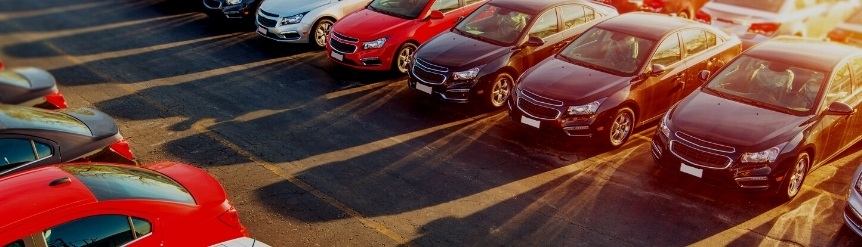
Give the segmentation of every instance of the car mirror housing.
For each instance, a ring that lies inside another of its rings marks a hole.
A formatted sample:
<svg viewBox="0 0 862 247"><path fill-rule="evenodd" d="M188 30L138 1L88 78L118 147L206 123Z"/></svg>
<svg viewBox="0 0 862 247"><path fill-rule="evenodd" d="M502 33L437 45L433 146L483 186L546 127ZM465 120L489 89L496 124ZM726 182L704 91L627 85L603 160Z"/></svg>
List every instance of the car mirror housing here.
<svg viewBox="0 0 862 247"><path fill-rule="evenodd" d="M534 36L530 36L525 44L525 46L532 46L536 47L544 45L545 43L541 38Z"/></svg>
<svg viewBox="0 0 862 247"><path fill-rule="evenodd" d="M658 64L653 64L649 73L649 76L655 76L660 75L666 71L666 67L664 65Z"/></svg>
<svg viewBox="0 0 862 247"><path fill-rule="evenodd" d="M428 19L442 19L445 17L443 13L440 11L438 10L434 10L430 12Z"/></svg>
<svg viewBox="0 0 862 247"><path fill-rule="evenodd" d="M709 77L711 73L709 70L703 70L699 73L698 78L702 83L706 83L709 78Z"/></svg>
<svg viewBox="0 0 862 247"><path fill-rule="evenodd" d="M834 102L829 105L829 106L825 113L827 115L840 115L844 116L851 115L856 113L856 110L854 109L850 106L845 103L839 102Z"/></svg>

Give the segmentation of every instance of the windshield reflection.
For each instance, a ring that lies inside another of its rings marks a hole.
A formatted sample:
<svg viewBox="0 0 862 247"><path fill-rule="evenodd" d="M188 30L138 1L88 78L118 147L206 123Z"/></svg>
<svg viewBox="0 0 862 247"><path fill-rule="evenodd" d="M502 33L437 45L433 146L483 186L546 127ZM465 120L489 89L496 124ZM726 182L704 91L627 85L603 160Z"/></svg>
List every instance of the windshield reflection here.
<svg viewBox="0 0 862 247"><path fill-rule="evenodd" d="M647 51L650 51L655 42L652 40L645 39L624 33L607 30L600 28L592 28L579 37L571 44L561 51L560 55L573 63L620 75L630 75L635 73L638 68L643 64L647 55Z"/></svg>
<svg viewBox="0 0 862 247"><path fill-rule="evenodd" d="M407 19L414 19L418 17L429 1L430 0L375 0L369 4L369 8L378 12L395 16Z"/></svg>
<svg viewBox="0 0 862 247"><path fill-rule="evenodd" d="M500 45L508 45L514 43L518 37L520 37L528 23L533 19L532 15L496 6L486 5L475 11L463 21L456 26L456 29L466 36L493 43Z"/></svg>

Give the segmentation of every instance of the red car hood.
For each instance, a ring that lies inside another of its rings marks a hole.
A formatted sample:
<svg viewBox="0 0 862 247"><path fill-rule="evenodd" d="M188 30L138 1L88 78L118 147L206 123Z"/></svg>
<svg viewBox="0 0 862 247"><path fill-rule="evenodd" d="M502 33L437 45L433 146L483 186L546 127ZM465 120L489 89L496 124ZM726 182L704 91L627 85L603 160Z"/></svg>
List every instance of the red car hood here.
<svg viewBox="0 0 862 247"><path fill-rule="evenodd" d="M371 41L391 34L412 24L417 20L408 20L393 16L384 14L367 9L365 9L352 13L338 21L333 27L334 31L345 36L356 38L362 41Z"/></svg>

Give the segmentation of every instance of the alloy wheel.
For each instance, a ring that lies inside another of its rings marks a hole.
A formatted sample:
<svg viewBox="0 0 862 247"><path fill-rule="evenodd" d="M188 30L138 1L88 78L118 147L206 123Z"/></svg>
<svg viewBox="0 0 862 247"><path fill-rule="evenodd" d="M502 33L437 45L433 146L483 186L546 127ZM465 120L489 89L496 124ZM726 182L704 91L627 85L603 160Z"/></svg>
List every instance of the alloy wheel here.
<svg viewBox="0 0 862 247"><path fill-rule="evenodd" d="M397 64L398 70L402 73L406 73L408 68L409 61L413 54L413 52L415 48L411 45L404 45L397 56Z"/></svg>
<svg viewBox="0 0 862 247"><path fill-rule="evenodd" d="M788 198L791 198L798 194L802 186L805 177L808 164L808 159L807 155L804 155L799 158L794 166L793 170L788 182L787 195Z"/></svg>
<svg viewBox="0 0 862 247"><path fill-rule="evenodd" d="M327 20L323 20L320 24L318 24L314 35L317 45L321 47L325 47L326 45L326 39L329 33L332 26L331 22Z"/></svg>
<svg viewBox="0 0 862 247"><path fill-rule="evenodd" d="M500 107L505 103L509 96L510 90L512 83L509 76L500 76L495 82L492 88L491 93L491 102L492 106L496 107Z"/></svg>
<svg viewBox="0 0 862 247"><path fill-rule="evenodd" d="M628 137L632 129L633 125L633 120L632 115L627 112L621 112L613 121L613 123L610 129L610 141L612 145L617 146L621 145Z"/></svg>

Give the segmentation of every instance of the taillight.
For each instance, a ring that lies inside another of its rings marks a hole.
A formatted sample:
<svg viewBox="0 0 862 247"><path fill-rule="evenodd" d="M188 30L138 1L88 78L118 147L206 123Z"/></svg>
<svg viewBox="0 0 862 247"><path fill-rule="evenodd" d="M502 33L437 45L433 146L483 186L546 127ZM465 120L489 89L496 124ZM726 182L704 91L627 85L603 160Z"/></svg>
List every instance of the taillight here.
<svg viewBox="0 0 862 247"><path fill-rule="evenodd" d="M219 220L220 220L229 226L233 228L241 228L242 226L239 220L239 218L237 210L231 205L231 207L225 212L219 216Z"/></svg>
<svg viewBox="0 0 862 247"><path fill-rule="evenodd" d="M135 158L128 143L125 139L118 141L110 145L109 144L109 149L113 152L118 154L124 157L129 160L133 161L136 159Z"/></svg>
<svg viewBox="0 0 862 247"><path fill-rule="evenodd" d="M52 93L45 96L45 100L60 109L64 109L67 108L67 105L64 97L60 91L59 91Z"/></svg>
<svg viewBox="0 0 862 247"><path fill-rule="evenodd" d="M695 15L695 20L702 22L702 23L711 24L712 18L708 13L701 11L703 10L698 10Z"/></svg>
<svg viewBox="0 0 862 247"><path fill-rule="evenodd" d="M834 29L827 34L827 37L832 41L846 43L848 38L848 36L846 32L840 29Z"/></svg>
<svg viewBox="0 0 862 247"><path fill-rule="evenodd" d="M4 62L0 61L0 69L1 71L4 67L3 63Z"/></svg>
<svg viewBox="0 0 862 247"><path fill-rule="evenodd" d="M664 0L646 0L642 3L646 6L650 8L658 10L658 9L662 9L664 6Z"/></svg>
<svg viewBox="0 0 862 247"><path fill-rule="evenodd" d="M771 36L777 31L781 24L777 23L753 23L755 24L751 24L750 28L748 30L749 33L752 33L759 34L767 36Z"/></svg>

